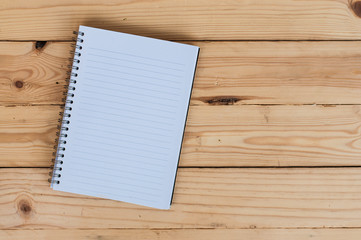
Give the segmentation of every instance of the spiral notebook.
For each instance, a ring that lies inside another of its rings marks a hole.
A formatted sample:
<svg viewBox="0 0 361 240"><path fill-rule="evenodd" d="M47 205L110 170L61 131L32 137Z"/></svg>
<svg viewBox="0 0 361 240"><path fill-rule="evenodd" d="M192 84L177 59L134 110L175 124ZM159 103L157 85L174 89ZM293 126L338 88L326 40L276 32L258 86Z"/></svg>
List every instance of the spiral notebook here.
<svg viewBox="0 0 361 240"><path fill-rule="evenodd" d="M52 189L56 190L122 201L162 209L169 209L172 201L173 191L188 109L199 49L194 46L88 27L79 26L68 90L65 94L65 108L61 118L53 168L50 181Z"/></svg>

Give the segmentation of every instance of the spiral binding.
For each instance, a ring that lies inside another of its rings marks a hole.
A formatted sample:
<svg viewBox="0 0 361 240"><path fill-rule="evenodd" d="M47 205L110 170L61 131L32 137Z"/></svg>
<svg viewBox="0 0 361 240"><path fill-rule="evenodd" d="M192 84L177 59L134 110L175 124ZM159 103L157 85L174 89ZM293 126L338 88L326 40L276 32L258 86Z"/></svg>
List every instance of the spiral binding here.
<svg viewBox="0 0 361 240"><path fill-rule="evenodd" d="M62 99L63 103L65 103L64 111L59 113L60 117L58 120L59 124L57 127L59 131L57 132L58 139L55 139L55 143L52 162L51 170L49 173L50 178L48 180L52 185L56 184L60 184L62 166L64 162L63 160L65 156L66 145L67 143L66 138L68 137L67 132L69 130L70 122L73 100L72 100L75 95L76 86L78 74L79 66L81 54L82 47L84 32L78 32L74 31L73 33L77 35L77 38L73 39L76 43L73 46L75 50L70 52L75 56L69 59L72 65L68 68L72 70L66 74L68 74L67 82L69 86L65 86L64 96Z"/></svg>

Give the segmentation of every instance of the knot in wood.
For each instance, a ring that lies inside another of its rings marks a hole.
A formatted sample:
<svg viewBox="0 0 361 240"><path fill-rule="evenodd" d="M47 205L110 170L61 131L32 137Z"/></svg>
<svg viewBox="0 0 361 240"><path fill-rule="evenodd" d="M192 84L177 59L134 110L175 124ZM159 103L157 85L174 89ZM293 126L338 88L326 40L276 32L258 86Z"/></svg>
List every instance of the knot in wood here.
<svg viewBox="0 0 361 240"><path fill-rule="evenodd" d="M351 0L350 2L350 6L355 15L361 18L361 1Z"/></svg>
<svg viewBox="0 0 361 240"><path fill-rule="evenodd" d="M205 100L207 101L205 102L211 105L232 105L237 102L241 100L240 98L229 96L223 96L219 97L215 97L210 99Z"/></svg>
<svg viewBox="0 0 361 240"><path fill-rule="evenodd" d="M19 201L18 205L18 209L19 209L21 214L26 215L30 215L30 214L32 211L31 203L25 199L23 199Z"/></svg>
<svg viewBox="0 0 361 240"><path fill-rule="evenodd" d="M24 84L23 82L19 80L20 81L16 81L15 84L15 86L18 88L22 88Z"/></svg>

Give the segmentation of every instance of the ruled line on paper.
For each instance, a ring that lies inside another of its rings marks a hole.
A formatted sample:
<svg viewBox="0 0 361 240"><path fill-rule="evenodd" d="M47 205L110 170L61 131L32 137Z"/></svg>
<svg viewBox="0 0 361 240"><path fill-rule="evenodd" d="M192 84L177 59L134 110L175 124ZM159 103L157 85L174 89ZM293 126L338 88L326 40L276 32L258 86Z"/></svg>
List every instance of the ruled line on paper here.
<svg viewBox="0 0 361 240"><path fill-rule="evenodd" d="M108 84L112 85L116 85L118 86L130 88L137 89L139 90L140 89L152 92L153 93L155 92L163 94L175 96L179 96L180 95L179 93L166 91L156 90L148 88L137 86L133 84L134 85L124 84L123 82L119 83L115 83L107 81L104 81L92 78L87 77L87 80L92 80L98 83L100 82L106 85ZM119 78L120 81L122 81L122 78Z"/></svg>
<svg viewBox="0 0 361 240"><path fill-rule="evenodd" d="M87 54L91 56L94 56L104 58L115 60L126 62L130 62L135 63L142 65L154 67L171 70L179 72L183 72L183 69L179 69L167 67L163 65L159 65L151 64L146 63L137 61L133 61L129 59L125 59L113 57L111 57L108 55L100 55L89 52Z"/></svg>
<svg viewBox="0 0 361 240"><path fill-rule="evenodd" d="M113 138L111 137L109 137L109 139L113 139L119 141L119 137L122 136L126 137L128 142L130 143L134 143L141 144L139 143L150 146L155 146L153 145L149 145L143 142L135 142L129 141L129 138L139 139L141 140L145 139L145 140L153 142L157 142L165 144L169 144L169 140L167 141L157 141L159 140L155 138L143 137L138 137L134 135L128 134L124 134L123 131L118 132L105 130L101 132L105 132L104 133L108 135L117 136ZM103 138L102 135L95 130L91 127L87 127L81 126L77 128L88 131L93 131L97 134L89 134L87 131L86 135L87 135L95 137ZM80 122L91 125L95 125L97 124L92 124L82 121ZM165 149L167 149L164 147L160 147ZM143 132L141 131L136 131L139 132ZM84 132L79 132L82 133Z"/></svg>
<svg viewBox="0 0 361 240"><path fill-rule="evenodd" d="M124 133L125 129L118 129L117 130L119 131L112 130L114 131L107 130L101 131L107 134L115 135L116 136L124 136L139 139L144 139L148 141L165 143L169 143L169 139L168 141L158 141L159 139L160 138L143 137L145 136L139 137L135 136L135 134L126 134ZM80 128L84 130L93 131L97 132L95 127L97 126L98 124L87 121L81 120L78 121L88 125L93 125L94 127L88 127L80 126ZM141 133L145 133L145 132L144 130L139 130L139 131L131 129L130 130L133 133L137 133L138 136ZM115 129L110 125L106 125L103 123L102 122L102 126L107 128L110 129ZM163 135L159 135L157 136L167 137L167 139L172 136L167 135L161 136ZM152 133L148 132L146 132L149 136L154 136ZM127 130L128 133L130 129L126 129ZM99 136L101 134L97 133L99 134L95 136Z"/></svg>
<svg viewBox="0 0 361 240"><path fill-rule="evenodd" d="M141 119L141 115L140 113L136 113L132 111L127 111L126 109L122 110L115 111L113 110L115 109L102 107L102 105L93 105L93 106L92 110L93 114L101 114L105 116L114 116L125 120L128 119L139 120ZM166 119L162 119L158 117L152 116L146 116L146 114L144 114L146 117L147 121L151 123L160 124L164 126L172 126L174 122ZM89 110L88 108L84 109L84 108L81 110L77 110L80 111Z"/></svg>
<svg viewBox="0 0 361 240"><path fill-rule="evenodd" d="M114 89L103 87L104 86L95 85L87 83L88 84L84 85L84 88L89 86L94 88L97 89L97 90L99 94L99 89L104 89L109 91L118 93L119 94L120 92L123 93L128 93L133 94L138 97L143 96L155 99L161 99L169 101L177 102L179 100L177 99L173 99L157 96L150 95L146 94L140 94L139 92L127 91L123 90L125 89L121 89L121 91L117 90L119 89Z"/></svg>
<svg viewBox="0 0 361 240"><path fill-rule="evenodd" d="M85 86L86 87L93 87L99 90L100 89L104 89L109 91L114 92L114 91L118 93L128 93L136 95L138 97L143 96L151 98L167 100L168 101L172 101L176 102L179 100L177 99L168 98L159 96L157 96L146 94L141 93L132 91L126 91L123 89L122 88L120 92L118 89L117 89L105 87L101 85L95 85L87 83Z"/></svg>
<svg viewBox="0 0 361 240"><path fill-rule="evenodd" d="M87 136L91 136L91 137L104 139L117 141L118 142L124 142L137 144L141 144L142 146L146 146L150 147L163 149L167 150L171 149L169 147L165 147L157 145L149 144L142 142L134 142L129 140L129 138L127 138L123 140L120 138L114 138L107 136L105 137L98 133L99 134L89 134L88 132L80 131L79 130L79 134ZM139 140L139 137L135 137L134 135L130 135L119 133L117 133L117 135L138 138ZM94 130L94 128L90 128L82 126L78 127L81 129L88 130ZM156 141L156 139L153 139L153 141Z"/></svg>
<svg viewBox="0 0 361 240"><path fill-rule="evenodd" d="M71 171L75 171L83 173L92 173L87 176L92 176L93 179L99 179L99 178L93 176L99 175L97 176L102 175L103 171L101 174L99 171L95 171L91 169L90 170L83 167L77 167L76 165L72 165ZM111 176L116 177L117 180L122 179L130 179L137 180L136 178L128 177L130 176L124 177L119 174L115 174L113 170L112 172L114 173L108 173L112 171L107 170L110 171L106 173L106 176ZM154 185L154 182L151 186L147 185L147 189L150 189L158 191L161 190L159 187L155 186L160 184L157 181ZM142 188L143 190L144 186L143 185L133 184L127 183L127 185L135 187ZM147 181L147 183L150 183L150 181ZM77 175L81 176L80 174ZM97 168L96 168L97 170L99 169ZM119 173L118 171L117 173Z"/></svg>
<svg viewBox="0 0 361 240"><path fill-rule="evenodd" d="M174 120L174 116L168 117L170 116L165 116L161 114L163 112L161 111L157 111L160 112L159 114L143 112L127 109L119 107L109 106L111 105L99 104L91 104L94 106L100 107L103 109L108 109L117 110L120 112L134 113L139 115L143 115L141 116L144 117L150 116L155 118L156 119L163 119ZM80 101L78 101L84 104L86 104L86 102ZM168 122L163 122L166 123Z"/></svg>
<svg viewBox="0 0 361 240"><path fill-rule="evenodd" d="M149 109L157 111L170 113L174 114L175 112L176 111L165 110L167 109L156 108L148 106L141 105L129 104L127 101L127 106L137 107L135 108L139 109L140 108L145 109ZM90 100L97 100L99 102L114 104L116 102L108 100L106 100L102 99L104 98L99 98L92 96L86 96L83 98L86 98Z"/></svg>
<svg viewBox="0 0 361 240"><path fill-rule="evenodd" d="M79 140L84 141L95 143L99 144L97 145L97 149L99 145L101 145L110 147L113 146L119 148L127 149L127 150L131 149L137 151L135 152L151 153L157 155L164 155L164 153L161 153L157 151L153 151L147 150L143 148L139 148L127 146L125 146L117 144L108 143L96 141L95 140L81 137L73 137ZM151 157L148 156L131 153L128 153L135 156L144 157L154 159L161 162L167 162L167 159ZM112 151L114 151L113 149ZM118 152L117 150L116 152Z"/></svg>
<svg viewBox="0 0 361 240"><path fill-rule="evenodd" d="M114 120L106 118L100 118L102 117L92 115L87 112L82 112L81 115L86 117L100 120L109 122L120 123L130 124L129 121ZM152 125L145 125L132 122L131 125L137 126L140 127L156 129L164 131L170 131L170 129L166 128L162 128L156 127ZM104 125L106 126L114 128L114 125ZM144 132L146 133L152 134L155 132ZM168 137L170 136L168 135L162 135ZM84 121L82 118L81 120L77 120L80 121ZM145 119L144 121L148 123ZM83 110L79 110L77 111L81 111ZM88 121L88 123L92 123L90 122ZM145 131L141 131L143 132ZM141 122L141 119L140 120Z"/></svg>
<svg viewBox="0 0 361 240"><path fill-rule="evenodd" d="M83 107L81 110L87 110L92 112L93 113L99 113L105 115L111 115L115 116L124 117L124 116L119 114L106 112L92 109L88 109ZM147 120L147 121L152 122L159 124L160 123L159 121L155 121L148 119ZM173 124L168 124L171 125ZM78 111L80 111L79 109Z"/></svg>
<svg viewBox="0 0 361 240"><path fill-rule="evenodd" d="M121 169L116 169L114 168L114 164L111 164L111 167L104 167L104 164L100 166L98 165L100 164L90 164L93 162L99 163L100 162L89 159L86 159L82 158L87 162L87 166L95 167L97 169L101 169L109 171L115 171L118 173L124 174L128 174L126 178L132 179L135 180L139 180L139 178L137 177L135 178L129 177L129 175L134 176L139 176L140 172L138 171L134 171L124 170L124 166L123 164ZM141 175L150 178L155 178L159 180L155 181L152 180L148 179L147 178L147 182L151 182L152 183L157 184L161 183L158 181L162 179L161 177L152 175L144 174L144 172L142 172ZM72 166L77 166L82 169L84 169L84 166L76 163L77 162L73 163L72 162ZM143 169L138 167L137 167L136 170ZM147 170L149 169L144 169Z"/></svg>
<svg viewBox="0 0 361 240"><path fill-rule="evenodd" d="M109 97L117 98L120 99L124 99L133 100L138 102L139 101L139 97L138 99L129 97L129 96L126 97L113 94L105 94ZM149 104L164 106L173 108L175 107L174 105L166 104L162 101L153 102L149 101L146 102ZM99 91L97 90L91 90L85 89L82 91L87 92L93 94L99 94ZM91 94L90 97L92 96Z"/></svg>
<svg viewBox="0 0 361 240"><path fill-rule="evenodd" d="M131 69L138 70L146 72L159 74L163 75L170 76L178 78L179 78L183 77L181 75L177 75L163 72L148 70L150 69L139 68L123 65L115 64L107 62L98 61L94 60L87 60L88 62L92 62L97 63L104 64L108 66L112 66L121 67L127 69Z"/></svg>
<svg viewBox="0 0 361 240"><path fill-rule="evenodd" d="M159 87L172 89L177 90L181 90L179 89L181 88L168 85L171 83L163 84L158 84L153 82L145 81L140 81L139 79L129 78L124 78L126 77L122 76L123 77L110 75L102 74L97 72L93 72L87 71L83 73L87 74L96 75L104 77L111 78L118 80L121 79L122 81L126 80L131 82L134 83L140 83L143 85L148 85L155 86ZM121 86L122 84L120 83L119 85ZM108 80L107 82L109 82Z"/></svg>
<svg viewBox="0 0 361 240"><path fill-rule="evenodd" d="M129 72L119 71L112 69L102 68L92 65L88 64L88 67L94 69L102 70L107 72L111 72L120 73L132 76L141 77L148 79L152 79L158 81L158 80L162 80L168 82L176 83L180 83L180 81L176 80L172 80L168 78L166 79L153 76L149 76L145 75L137 74Z"/></svg>
<svg viewBox="0 0 361 240"><path fill-rule="evenodd" d="M94 153L90 154L89 152L77 149L73 151L76 152L83 154L82 155L74 154L74 157L81 159L86 159L87 163L88 161L92 161L98 163L99 163L99 160L100 159L108 159L111 157L115 157L113 156L106 155ZM157 170L148 168L143 168L142 166L136 165L130 165L123 162L120 164L125 167L136 169L144 170L148 172L150 171L152 172L156 172L160 174L164 172ZM84 158L84 154L92 155L96 155L97 156L97 160L93 160L92 158L88 157L89 158L86 157ZM101 161L100 162L103 163L111 165L114 165L114 161L110 162L105 160ZM136 163L145 164L151 164L151 163L140 161L142 162L137 161ZM155 178L158 176L152 176ZM132 163L133 164L134 164L133 160Z"/></svg>
<svg viewBox="0 0 361 240"><path fill-rule="evenodd" d="M144 196L148 196L156 198L160 197L158 196L160 195L150 193L146 193L139 191L132 190L115 186L114 185L110 186L107 184L99 184L99 182L104 182L103 179L99 178L96 180L98 180L97 182L93 182L92 180L91 185L93 189L95 187L93 186L98 186L102 188L103 189L111 189L111 192L103 192L106 193L114 195L113 193L116 192L113 190L121 190L123 191L135 193ZM88 187L90 183L89 178L89 176L85 176L75 175L74 177L73 175L73 181L76 182L80 182L88 184ZM86 182L79 181L75 180L76 178L85 179L89 180ZM147 189L145 188L142 190L144 191ZM132 198L134 198L133 195ZM145 200L147 199L142 199ZM99 192L98 190L97 192Z"/></svg>
<svg viewBox="0 0 361 240"><path fill-rule="evenodd" d="M114 192L114 191L109 192L105 192L101 190L100 191L98 190L94 191L94 188L89 189L89 184L86 183L88 182L84 182L77 180L79 181L73 181L71 182L82 184L86 187L79 187L79 185L72 191L77 192L78 192L78 190L82 191L82 193L86 192L91 194L94 196L102 195L113 196L117 197L123 201L127 201L131 202L135 199L137 199L141 201L156 203L156 200L139 198L132 195L122 195L115 193Z"/></svg>
<svg viewBox="0 0 361 240"><path fill-rule="evenodd" d="M102 148L98 146L97 149L88 148L90 147L77 143L76 146L85 148L89 150L89 152L94 150L97 152L100 150L104 150L104 152L103 153L107 151L107 152L111 152L119 154L128 155L134 157L140 157L145 159L148 160L153 159L151 160L155 160L151 162L148 162L136 160L133 159L132 161L137 161L146 164L147 164L155 165L155 161L160 162L159 161L161 159L148 156L141 155L137 154L120 151L116 151L111 149L103 148ZM156 164L163 167L166 165L162 164ZM161 162L165 162L168 160L162 160ZM92 152L91 154L97 154L93 152ZM113 155L109 157L114 157ZM82 140L84 139L79 139Z"/></svg>
<svg viewBox="0 0 361 240"><path fill-rule="evenodd" d="M125 55L134 57L139 58L151 60L160 62L172 64L182 66L184 66L184 64L182 63L170 61L148 57L132 54L121 52L116 51L112 50L100 49L101 48L88 47L88 49L96 50L98 51L109 52L117 54Z"/></svg>

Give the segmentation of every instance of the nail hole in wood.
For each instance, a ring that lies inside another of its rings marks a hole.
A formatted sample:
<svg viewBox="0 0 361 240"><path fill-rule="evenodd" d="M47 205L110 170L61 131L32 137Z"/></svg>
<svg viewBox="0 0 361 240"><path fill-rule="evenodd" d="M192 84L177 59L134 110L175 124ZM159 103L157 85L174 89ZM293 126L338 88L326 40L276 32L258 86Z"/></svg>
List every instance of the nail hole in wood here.
<svg viewBox="0 0 361 240"><path fill-rule="evenodd" d="M35 46L36 49L39 50L40 50L46 45L47 41L36 41Z"/></svg>

